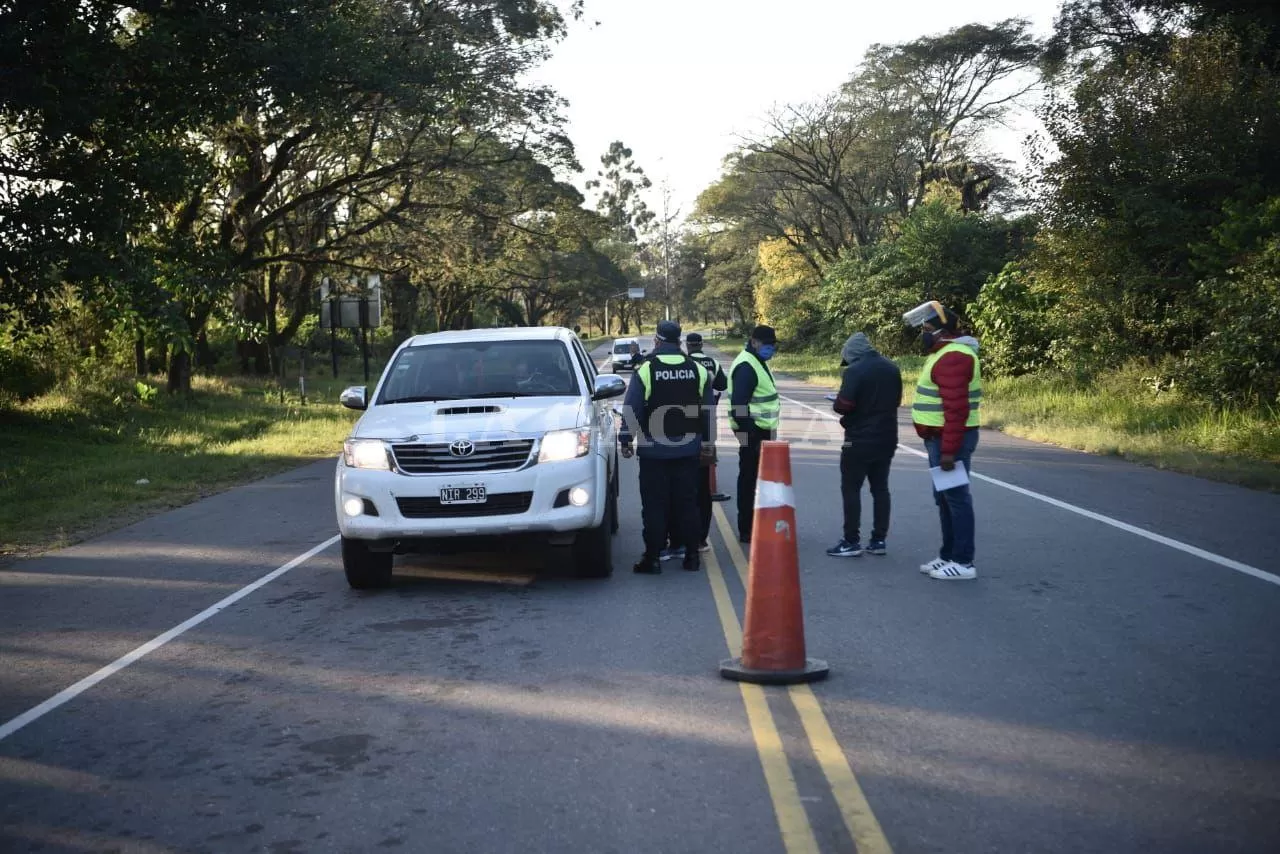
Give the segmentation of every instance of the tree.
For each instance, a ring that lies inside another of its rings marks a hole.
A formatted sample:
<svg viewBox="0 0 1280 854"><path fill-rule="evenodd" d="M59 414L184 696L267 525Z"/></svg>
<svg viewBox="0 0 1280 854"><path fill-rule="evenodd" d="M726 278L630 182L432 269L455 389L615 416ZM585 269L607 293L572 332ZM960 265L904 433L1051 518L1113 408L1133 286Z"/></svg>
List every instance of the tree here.
<svg viewBox="0 0 1280 854"><path fill-rule="evenodd" d="M705 221L748 222L773 238L784 240L819 274L850 249L870 247L887 236L922 201L929 186L940 181L956 186L961 212L982 212L1008 188L1007 164L980 151L981 129L1001 120L1008 107L1035 85L1034 70L1041 49L1022 20L1009 20L993 26L975 24L903 44L872 46L858 71L836 95L814 104L789 107L772 115L764 134L747 140L742 149L727 160L724 177L699 197L699 214Z"/></svg>
<svg viewBox="0 0 1280 854"><path fill-rule="evenodd" d="M639 195L641 191L649 189L652 183L635 161L632 150L620 141L614 141L600 158L601 166L596 177L586 183L586 188L600 190L597 208L607 220L613 232L614 239L619 242L635 244L655 217Z"/></svg>
<svg viewBox="0 0 1280 854"><path fill-rule="evenodd" d="M1041 214L1046 227L1030 265L1037 282L1059 297L1063 351L1079 364L1098 366L1133 357L1155 359L1188 351L1212 331L1212 316L1197 296L1201 279L1222 276L1235 261L1212 247L1214 231L1231 205L1252 206L1280 192L1280 166L1273 154L1280 142L1280 78L1256 59L1266 52L1264 35L1244 39L1221 27L1171 38L1165 53L1153 52L1147 43L1115 61L1095 62L1073 78L1070 90L1051 99L1044 112L1045 123L1061 155L1043 167Z"/></svg>
<svg viewBox="0 0 1280 854"><path fill-rule="evenodd" d="M245 328L269 341L291 336L318 267L364 264L370 235L384 225L408 222L423 212L419 186L476 154L479 139L522 139L548 158L573 159L557 127L557 101L550 92L521 85L520 76L564 29L559 12L540 0L354 0L340 5L318 0L228 0L192 14L189 2L155 2L127 15L105 0L22 4L3 21L6 78L18 81L0 100L7 141L0 155L0 214L21 238L0 252L0 284L13 300L32 281L68 280L91 294L94 287L140 316L139 298L157 284L169 300L162 312L172 344L171 387L184 388L191 346L213 313L244 314ZM292 303L286 328L272 330L276 297Z"/></svg>

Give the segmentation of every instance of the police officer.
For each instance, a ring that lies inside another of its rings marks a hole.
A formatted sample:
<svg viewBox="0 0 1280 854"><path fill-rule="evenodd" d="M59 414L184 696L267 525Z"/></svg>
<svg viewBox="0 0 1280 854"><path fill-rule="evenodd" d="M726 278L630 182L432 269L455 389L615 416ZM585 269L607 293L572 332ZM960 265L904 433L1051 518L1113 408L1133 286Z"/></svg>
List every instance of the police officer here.
<svg viewBox="0 0 1280 854"><path fill-rule="evenodd" d="M680 350L681 327L673 321L661 321L657 327L652 354L637 368L623 403L623 421L619 434L622 456L633 456L633 440L638 446L640 486L645 552L633 568L636 573L658 574L661 570L659 556L666 542L669 528L674 531L673 546L685 548L683 568L694 572L700 568L698 510L696 500L698 471L703 444L715 440L711 430L712 385L706 369Z"/></svg>
<svg viewBox="0 0 1280 854"><path fill-rule="evenodd" d="M771 326L759 325L754 328L745 347L732 364L729 375L730 424L740 443L737 495L739 541L746 543L751 542L756 488L762 441L776 439L779 422L780 402L775 382L766 364L776 350L776 332Z"/></svg>
<svg viewBox="0 0 1280 854"><path fill-rule="evenodd" d="M713 494L711 489L712 469L716 462L713 450L711 454L704 454L699 474L698 503L702 521L702 535L699 550L704 552L709 550L709 535L712 518L712 500L723 501L730 497L721 493ZM714 392L713 403L717 406L721 395L727 388L728 379L718 362L711 356L703 352L703 339L699 333L691 332L686 337L686 348L691 358L706 369ZM713 431L715 428L715 409L711 414Z"/></svg>

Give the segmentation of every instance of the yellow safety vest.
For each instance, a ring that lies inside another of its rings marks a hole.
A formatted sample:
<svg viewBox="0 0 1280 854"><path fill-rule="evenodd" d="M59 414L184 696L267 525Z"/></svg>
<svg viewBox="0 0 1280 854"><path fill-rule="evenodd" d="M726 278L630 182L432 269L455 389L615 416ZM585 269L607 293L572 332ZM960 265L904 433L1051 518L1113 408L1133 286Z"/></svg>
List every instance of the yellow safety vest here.
<svg viewBox="0 0 1280 854"><path fill-rule="evenodd" d="M757 356L745 349L735 359L731 366L728 384L728 393L731 401L733 392L733 375L739 365L745 362L751 365L756 375L756 385L748 405L748 417L761 429L773 431L778 427L781 406L776 386L772 377ZM730 413L730 426L735 432L742 429L735 417L731 406Z"/></svg>
<svg viewBox="0 0 1280 854"><path fill-rule="evenodd" d="M644 389L644 397L646 401L650 399L652 388L652 364L655 359L664 364L674 366L682 364L686 358L690 360L698 373L700 401L710 378L707 369L696 360L682 355L670 354L656 356L646 362L636 371L636 375L640 380Z"/></svg>
<svg viewBox="0 0 1280 854"><path fill-rule="evenodd" d="M980 364L974 349L952 341L928 357L919 375L912 406L912 416L914 423L925 426L942 427L945 422L942 399L938 385L933 381L932 374L934 366L947 353L958 352L972 358L974 362L972 378L969 387L969 413L965 427L976 427L980 426L980 407L982 395L982 385Z"/></svg>

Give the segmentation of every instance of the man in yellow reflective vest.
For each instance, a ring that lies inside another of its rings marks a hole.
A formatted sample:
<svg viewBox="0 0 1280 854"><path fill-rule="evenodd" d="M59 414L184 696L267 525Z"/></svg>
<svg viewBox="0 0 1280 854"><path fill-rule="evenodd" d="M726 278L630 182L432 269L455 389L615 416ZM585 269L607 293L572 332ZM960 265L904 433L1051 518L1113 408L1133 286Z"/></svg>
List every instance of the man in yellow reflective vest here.
<svg viewBox="0 0 1280 854"><path fill-rule="evenodd" d="M745 347L732 364L729 374L728 392L730 397L729 422L739 441L739 470L737 486L738 532L740 541L747 544L751 541L756 488L762 441L776 439L781 406L777 388L767 363L776 351L776 332L771 326L759 325L754 328Z"/></svg>
<svg viewBox="0 0 1280 854"><path fill-rule="evenodd" d="M921 329L921 344L928 356L919 376L912 406L912 418L918 434L924 440L930 466L949 473L962 466L966 474L971 470L971 457L978 444L982 390L981 370L978 355L979 342L973 337L959 334L957 316L937 301L928 301L904 314L905 322ZM939 491L934 488L934 498L939 510L942 543L937 557L921 566L920 570L936 580L970 580L975 578L975 517L968 479L964 483Z"/></svg>

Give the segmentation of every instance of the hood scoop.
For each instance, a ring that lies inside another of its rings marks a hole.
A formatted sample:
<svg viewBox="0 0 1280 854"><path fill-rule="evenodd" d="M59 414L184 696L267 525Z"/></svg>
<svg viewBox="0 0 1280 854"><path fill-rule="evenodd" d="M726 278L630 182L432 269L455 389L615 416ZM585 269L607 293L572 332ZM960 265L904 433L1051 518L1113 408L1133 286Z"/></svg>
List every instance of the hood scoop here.
<svg viewBox="0 0 1280 854"><path fill-rule="evenodd" d="M498 405L486 404L478 404L474 405L447 407L441 408L436 411L437 416L472 415L498 413L503 411L503 407Z"/></svg>

